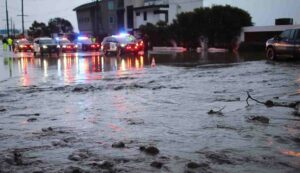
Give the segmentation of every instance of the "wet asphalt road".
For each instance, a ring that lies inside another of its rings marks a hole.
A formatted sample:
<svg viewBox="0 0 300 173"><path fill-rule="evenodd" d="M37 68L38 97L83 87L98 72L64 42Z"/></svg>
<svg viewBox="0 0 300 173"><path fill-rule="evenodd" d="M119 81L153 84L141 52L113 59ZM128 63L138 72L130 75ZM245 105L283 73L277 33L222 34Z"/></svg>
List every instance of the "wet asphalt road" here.
<svg viewBox="0 0 300 173"><path fill-rule="evenodd" d="M280 103L291 103L300 100L300 63L293 61L272 62L265 60L263 54L202 54L192 53L164 55L155 54L142 56L104 57L96 53L65 54L60 57L33 57L29 54L21 55L0 52L0 172L154 172L252 172L275 173L287 172L296 173L300 171L300 117L294 115L294 109L283 107L267 107L253 101L247 107L247 90L255 98L262 101L271 100ZM153 146L159 149L159 153L151 154L141 150L141 146ZM269 123L248 120L252 116L262 116L269 118ZM112 147L112 144L121 141L125 146ZM220 111L215 114L208 114L209 110Z"/></svg>

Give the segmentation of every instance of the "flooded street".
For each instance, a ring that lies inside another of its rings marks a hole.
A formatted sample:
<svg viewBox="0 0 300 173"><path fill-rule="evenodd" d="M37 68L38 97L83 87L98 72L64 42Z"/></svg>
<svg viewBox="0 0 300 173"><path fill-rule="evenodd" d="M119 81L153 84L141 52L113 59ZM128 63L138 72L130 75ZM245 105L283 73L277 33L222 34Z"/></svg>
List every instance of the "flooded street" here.
<svg viewBox="0 0 300 173"><path fill-rule="evenodd" d="M98 172L198 172L221 173L227 172L294 173L300 172L300 117L293 114L296 110L286 107L267 107L252 100L246 103L247 91L256 99L264 102L270 100L280 103L292 103L300 100L300 62L272 62L265 60L264 54L207 54L187 53L183 54L116 57L104 57L96 53L65 54L60 57L34 58L31 54L15 55L4 53L0 50L0 172ZM268 117L269 123L250 120L254 116Z"/></svg>

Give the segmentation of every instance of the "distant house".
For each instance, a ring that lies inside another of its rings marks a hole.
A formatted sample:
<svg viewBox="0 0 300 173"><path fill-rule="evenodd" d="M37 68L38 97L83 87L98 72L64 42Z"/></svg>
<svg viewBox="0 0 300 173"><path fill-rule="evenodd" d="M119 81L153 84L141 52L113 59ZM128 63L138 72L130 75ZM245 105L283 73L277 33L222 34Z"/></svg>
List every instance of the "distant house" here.
<svg viewBox="0 0 300 173"><path fill-rule="evenodd" d="M174 19L176 19L177 14L184 12L192 11L196 8L200 8L203 7L203 0L188 0L190 1L184 0L143 0L139 1L131 0L124 0L125 12L125 20L126 22L125 27L127 31L131 31L137 29L142 25L149 23L155 24L160 21L165 22L169 24L173 22Z"/></svg>
<svg viewBox="0 0 300 173"><path fill-rule="evenodd" d="M74 11L76 11L79 31L82 33L97 36L109 35L117 33L122 29L124 28L124 1L122 0L98 0L100 1L95 1L90 3L84 4L75 8Z"/></svg>

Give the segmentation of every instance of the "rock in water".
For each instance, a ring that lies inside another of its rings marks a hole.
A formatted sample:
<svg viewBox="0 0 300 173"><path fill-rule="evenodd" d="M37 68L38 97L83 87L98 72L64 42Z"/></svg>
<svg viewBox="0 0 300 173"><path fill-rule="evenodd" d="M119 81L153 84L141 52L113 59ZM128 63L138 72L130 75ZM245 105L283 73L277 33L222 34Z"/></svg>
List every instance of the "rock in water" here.
<svg viewBox="0 0 300 173"><path fill-rule="evenodd" d="M265 102L265 105L268 107L273 107L274 106L274 102L270 100L269 100Z"/></svg>
<svg viewBox="0 0 300 173"><path fill-rule="evenodd" d="M115 142L117 143L113 143L112 146L114 148L124 148L125 146L126 145L122 142Z"/></svg>
<svg viewBox="0 0 300 173"><path fill-rule="evenodd" d="M140 150L145 152L146 153L152 155L156 155L160 153L158 152L160 152L158 148L152 146L146 147L142 146L141 145Z"/></svg>
<svg viewBox="0 0 300 173"><path fill-rule="evenodd" d="M156 161L153 162L149 165L151 166L159 169L162 168L163 164L163 163Z"/></svg>
<svg viewBox="0 0 300 173"><path fill-rule="evenodd" d="M105 160L106 161L103 161L98 164L100 168L105 169L109 169L113 168L114 164L110 162Z"/></svg>
<svg viewBox="0 0 300 173"><path fill-rule="evenodd" d="M209 168L209 165L205 163L201 163L201 164L194 162L190 162L186 164L186 167L190 169L195 169L200 168L200 167L205 169Z"/></svg>

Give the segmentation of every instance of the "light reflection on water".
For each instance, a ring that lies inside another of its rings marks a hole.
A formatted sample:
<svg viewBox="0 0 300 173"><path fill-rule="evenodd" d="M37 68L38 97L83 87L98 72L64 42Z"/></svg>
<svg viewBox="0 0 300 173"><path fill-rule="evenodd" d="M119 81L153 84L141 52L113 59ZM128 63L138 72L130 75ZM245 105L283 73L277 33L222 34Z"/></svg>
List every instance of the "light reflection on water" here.
<svg viewBox="0 0 300 173"><path fill-rule="evenodd" d="M36 76L41 78L42 77L45 82L49 76L53 75L57 76L63 80L65 84L73 83L79 80L98 80L102 79L101 72L116 71L118 75L122 75L123 72L129 71L140 70L144 70L145 62L149 62L149 60L146 60L144 56L140 56L114 57L104 57L97 54L93 54L87 57L81 57L77 54L65 54L59 58L35 58L31 56L22 56L18 58L4 57L4 67L0 70L4 72L0 74L0 79L6 79L12 77L19 77L21 85L26 86L31 85L34 77Z"/></svg>

